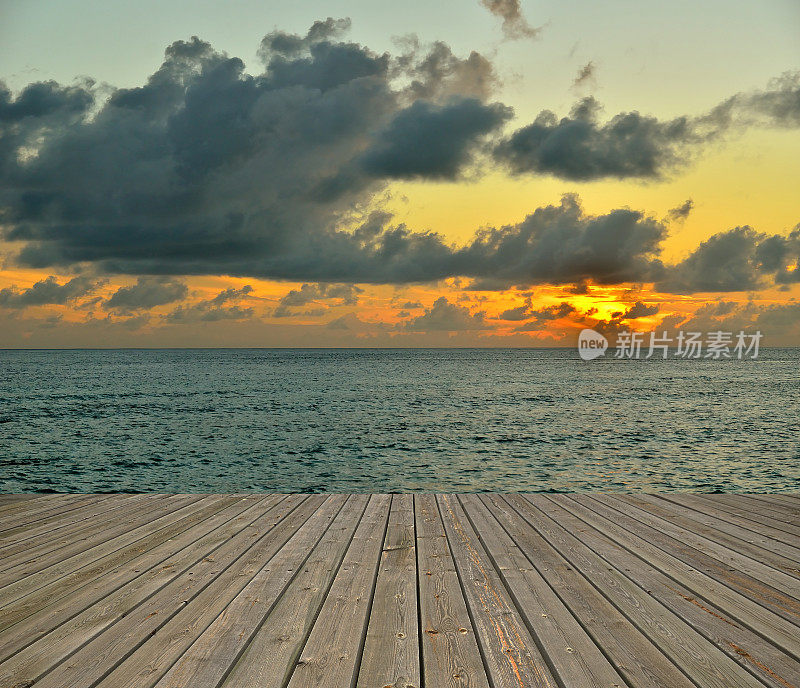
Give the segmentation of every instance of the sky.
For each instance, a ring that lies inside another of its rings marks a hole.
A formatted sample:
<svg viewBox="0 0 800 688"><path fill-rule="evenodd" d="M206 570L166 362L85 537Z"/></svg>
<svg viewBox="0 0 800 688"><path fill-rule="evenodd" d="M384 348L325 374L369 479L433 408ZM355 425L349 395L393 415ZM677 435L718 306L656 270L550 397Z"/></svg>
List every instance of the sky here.
<svg viewBox="0 0 800 688"><path fill-rule="evenodd" d="M327 346L570 346L587 326L613 337L620 331L762 331L766 346L800 346L800 5L794 0L683 2L466 0L455 3L296 2L150 2L0 0L0 347Z"/></svg>

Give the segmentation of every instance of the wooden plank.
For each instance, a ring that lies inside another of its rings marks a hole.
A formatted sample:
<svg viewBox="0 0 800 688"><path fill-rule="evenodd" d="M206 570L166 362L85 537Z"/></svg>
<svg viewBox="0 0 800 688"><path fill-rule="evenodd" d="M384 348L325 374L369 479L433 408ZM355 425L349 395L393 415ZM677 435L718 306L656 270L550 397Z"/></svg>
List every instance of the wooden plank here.
<svg viewBox="0 0 800 688"><path fill-rule="evenodd" d="M13 500L6 504L0 505L0 521L8 514L17 512L20 507L28 509L48 504L52 506L65 498L73 498L82 495L65 493L60 494L56 493L4 493L12 496L15 494L29 494L36 497L39 501L37 505L30 504L26 505L19 503L19 500Z"/></svg>
<svg viewBox="0 0 800 688"><path fill-rule="evenodd" d="M56 500L65 497L73 497L76 495L65 495L41 493L35 493L38 500L38 504L24 504L24 500L13 500L0 506L0 524L7 516L17 514L22 510L29 510L49 504L52 507Z"/></svg>
<svg viewBox="0 0 800 688"><path fill-rule="evenodd" d="M770 507L778 511L786 511L795 515L800 515L800 504L798 504L798 495L783 493L745 493L733 495L734 496L760 500Z"/></svg>
<svg viewBox="0 0 800 688"><path fill-rule="evenodd" d="M153 527L147 535L88 564L62 576L54 576L50 582L37 588L35 582L32 589L26 591L15 600L3 603L0 607L0 631L10 627L47 606L55 604L67 597L80 600L81 588L88 584L94 584L123 567L135 572L137 559L154 547L171 548L178 546L178 541L172 542L171 539L196 522L217 510L228 500L227 496L205 500L181 512L178 518Z"/></svg>
<svg viewBox="0 0 800 688"><path fill-rule="evenodd" d="M22 515L28 515L41 513L50 510L63 507L63 506L87 496L82 494L41 494L35 502L16 501L0 506L0 524L3 524Z"/></svg>
<svg viewBox="0 0 800 688"><path fill-rule="evenodd" d="M642 525L637 532L680 560L694 567L794 623L800 622L800 582L795 578L739 553L691 531L641 509L636 506L637 496L599 495L596 498L617 511L630 517Z"/></svg>
<svg viewBox="0 0 800 688"><path fill-rule="evenodd" d="M51 594L46 587L21 600L20 605L3 610L2 618L6 628L0 634L0 662L75 618L102 600L101 604L77 620L82 625L90 616L96 620L98 612L108 625L130 611L147 597L230 538L277 503L281 497L222 497L218 503L210 502L208 506L156 532L140 543L126 560L89 572L87 577L68 589L61 588ZM43 589L43 595L37 599Z"/></svg>
<svg viewBox="0 0 800 688"><path fill-rule="evenodd" d="M732 659L695 631L679 617L620 572L612 567L576 537L568 532L536 506L535 500L528 496L528 513L537 514L538 518L534 526L543 536L580 570L582 574L677 666L700 685L719 688L730 688L734 686L758 686L759 682ZM548 503L544 496L539 496L538 503L544 506Z"/></svg>
<svg viewBox="0 0 800 688"><path fill-rule="evenodd" d="M255 577L269 580L269 571L274 575L276 583L291 578L297 571L292 567L303 561L295 557L307 555L304 544L318 541L347 498L342 495L303 495L307 499L292 512L278 520L270 518L275 527L242 559L223 570L198 594L153 633L121 662L114 665L114 669L97 685L106 688L153 687L219 616L229 616L228 607ZM269 525L263 518L262 525ZM287 499L294 500L296 494Z"/></svg>
<svg viewBox="0 0 800 688"><path fill-rule="evenodd" d="M0 507L1 507L20 502L32 500L41 497L42 495L30 493L6 493L0 495Z"/></svg>
<svg viewBox="0 0 800 688"><path fill-rule="evenodd" d="M790 533L797 534L800 523L800 511L796 506L779 501L772 499L772 495L714 494L716 495L704 495L704 497L711 497L715 503L722 505L726 509L733 509L742 512L756 514L767 521L772 526Z"/></svg>
<svg viewBox="0 0 800 688"><path fill-rule="evenodd" d="M773 529L782 533L789 533L797 536L800 535L800 519L793 519L786 509L780 508L771 502L759 499L755 496L736 494L690 494L674 493L676 497L686 497L717 509L719 514L727 514L732 513L750 521L749 527L761 531L763 526ZM660 493L657 497L665 497Z"/></svg>
<svg viewBox="0 0 800 688"><path fill-rule="evenodd" d="M4 545L26 539L32 536L39 537L43 534L54 531L63 526L75 522L87 509L104 508L111 504L123 504L128 500L141 495L81 495L82 500L79 504L71 503L67 509L46 515L32 522L27 522L19 526L0 532L0 542ZM158 495L162 499L168 495Z"/></svg>
<svg viewBox="0 0 800 688"><path fill-rule="evenodd" d="M298 496L284 499L251 525L175 577L127 614L110 625L103 614L103 605L91 609L54 633L48 635L0 665L0 686L5 678L11 686L16 682L37 681L37 688L84 688L99 681L154 636L183 610L204 610L218 597L229 589L233 595L249 580L248 573L261 565L262 558L279 549L316 509L321 499Z"/></svg>
<svg viewBox="0 0 800 688"><path fill-rule="evenodd" d="M629 524L628 517L607 507L600 502L584 495L575 494L569 498L557 496L549 498L568 508L570 503L574 502L587 507L580 516L587 524L617 541L647 564L658 568L674 580L723 611L727 617L761 635L793 657L800 658L800 640L796 631L797 627L751 600L726 586L716 583L713 579L662 550L646 539L625 528Z"/></svg>
<svg viewBox="0 0 800 688"><path fill-rule="evenodd" d="M22 533L0 537L0 571L8 567L8 558L17 552L25 550L32 555L45 551L45 544L52 550L54 541L62 542L77 538L83 532L92 527L96 527L96 522L104 520L106 516L120 509L128 508L130 502L121 498L113 497L109 499L92 502L79 509L73 511L58 523L44 524L28 530Z"/></svg>
<svg viewBox="0 0 800 688"><path fill-rule="evenodd" d="M800 578L800 564L754 541L752 532L722 519L717 519L662 499L654 495L639 494L635 497L637 506L655 515L688 529L692 532L710 539L732 550L764 563L793 577Z"/></svg>
<svg viewBox="0 0 800 688"><path fill-rule="evenodd" d="M348 496L334 495L304 524L270 561L265 564L220 614L219 613L157 683L153 682L154 676L144 683L131 676L130 669L123 664L119 669L122 684L112 677L104 685L125 688L156 685L160 688L168 686L206 688L219 686L270 612L278 599L305 563L311 553L327 534L329 527L341 512Z"/></svg>
<svg viewBox="0 0 800 688"><path fill-rule="evenodd" d="M79 523L73 528L51 530L48 535L38 538L34 541L20 540L12 544L0 553L0 587L5 581L18 579L14 571L24 570L27 575L69 556L64 550L69 549L73 553L97 544L102 538L109 539L108 532L116 526L122 526L114 532L123 533L130 529L130 523L140 517L144 521L159 504L166 501L164 497L152 498L142 495L138 495L123 506L116 500L110 500L102 503L108 505L108 510L104 513L102 509L95 512L90 504L74 513L81 515L85 512L93 512L95 518L87 523ZM31 529L31 533L39 529Z"/></svg>
<svg viewBox="0 0 800 688"><path fill-rule="evenodd" d="M437 499L454 561L471 615L489 677L495 685L529 687L554 688L557 684L548 667L547 663L522 620L511 599L456 499L453 495L439 495Z"/></svg>
<svg viewBox="0 0 800 688"><path fill-rule="evenodd" d="M300 688L329 685L333 688L511 688L515 686L665 688L800 688L800 537L800 523L792 522L800 504L797 495L669 495L379 495L293 496L195 495L58 495L0 501L0 585L0 663L0 686L48 688Z"/></svg>
<svg viewBox="0 0 800 688"><path fill-rule="evenodd" d="M800 664L757 634L725 617L724 613L702 597L698 597L656 568L644 566L639 558L625 549L622 545L590 527L576 515L584 508L570 501L570 511L558 504L553 503L546 507L548 516L556 521L611 565L681 618L730 657L771 688L784 688L788 685L800 686Z"/></svg>
<svg viewBox="0 0 800 688"><path fill-rule="evenodd" d="M226 543L235 535L246 530L257 519L270 511L280 500L268 498L255 500L247 510L219 529L211 531L194 541L178 537L175 544L168 541L159 548L163 551L167 547L168 559L145 571L135 571L128 583L106 597L97 598L94 605L88 599L88 605L80 612L34 638L16 635L23 642L10 662L0 664L0 672L5 671L7 675L30 673L37 664L42 666L41 673L49 666L54 666L85 644L88 638L94 637L131 612L174 579L188 571L202 559L213 554L217 548ZM2 634L4 647L11 642L18 628L12 627L11 634L7 631ZM87 598L79 592L76 596L78 605L82 607ZM4 661L14 653L4 652Z"/></svg>
<svg viewBox="0 0 800 688"><path fill-rule="evenodd" d="M238 643L254 631L243 621L253 619L265 604L270 609L277 597L294 577L311 550L327 530L347 499L347 495L304 495L307 499L292 512L271 520L273 527L247 555L216 575L205 588L163 624L97 684L99 688L149 688L169 682L183 670L191 670L192 662L208 645L221 652L228 641ZM185 686L211 685L213 676L225 665L224 674L230 665L223 652L213 653L201 662L203 669L198 674L198 682L189 681ZM234 626L230 634L219 626L228 622ZM223 646L214 645L218 639Z"/></svg>
<svg viewBox="0 0 800 688"><path fill-rule="evenodd" d="M226 686L257 686L261 688L282 688L286 685L332 583L369 499L368 495L352 495L287 590L280 598L225 680Z"/></svg>
<svg viewBox="0 0 800 688"><path fill-rule="evenodd" d="M44 497L34 502L9 505L0 516L0 536L17 534L23 532L27 529L41 525L44 521L54 522L75 510L81 508L87 504L95 502L99 499L111 499L113 495L103 495L105 496L74 494L76 495L57 495L50 498Z"/></svg>
<svg viewBox="0 0 800 688"><path fill-rule="evenodd" d="M111 539L100 542L87 550L79 546L65 548L63 553L70 553L62 560L56 559L45 568L39 568L41 561L37 562L35 571L21 578L15 573L15 578L0 588L0 604L5 605L16 600L57 579L91 564L99 559L147 536L154 528L158 528L182 515L181 511L201 500L197 496L177 495L175 499L171 499L152 512L153 521L141 523L126 531L121 526L115 530L115 536ZM51 558L46 556L48 563Z"/></svg>
<svg viewBox="0 0 800 688"><path fill-rule="evenodd" d="M471 688L489 688L489 683L466 604L448 545L443 523L433 495L415 495L415 510L417 539L420 615L424 685L437 688L448 686L467 686Z"/></svg>
<svg viewBox="0 0 800 688"><path fill-rule="evenodd" d="M775 527L794 534L800 533L800 510L795 505L780 501L780 495L714 495L714 499L741 511L749 511L768 519Z"/></svg>
<svg viewBox="0 0 800 688"><path fill-rule="evenodd" d="M782 504L793 510L800 508L800 494L792 493L751 493L746 496L760 497L774 504Z"/></svg>
<svg viewBox="0 0 800 688"><path fill-rule="evenodd" d="M26 560L24 551L20 554L10 557L12 564L0 572L0 596L3 587L25 575L30 576L52 565L63 561L117 536L130 533L132 523L145 524L153 513L159 516L202 498L198 496L181 495L169 498L152 499L146 496L139 496L139 502L131 506L130 510L124 509L122 513L129 514L129 519L119 514L105 523L93 522L83 537L74 541L66 540L43 549L40 553L34 548L38 555Z"/></svg>
<svg viewBox="0 0 800 688"><path fill-rule="evenodd" d="M351 686L356 678L374 591L381 551L385 536L391 502L391 495L372 495L366 510L354 534L353 539L289 681L286 688L316 688L321 685L340 686Z"/></svg>
<svg viewBox="0 0 800 688"><path fill-rule="evenodd" d="M800 542L797 538L782 531L767 526L754 523L743 514L735 511L732 506L730 511L721 510L716 502L707 500L703 497L691 495L688 501L685 496L672 493L657 495L660 500L694 511L701 517L709 518L717 522L723 522L740 528L744 531L750 532L747 542L773 552L794 562L800 567Z"/></svg>
<svg viewBox="0 0 800 688"><path fill-rule="evenodd" d="M370 614L357 684L357 688L380 686L384 688L405 688L421 686L419 648L416 552L413 495L394 495L378 573L373 605Z"/></svg>
<svg viewBox="0 0 800 688"><path fill-rule="evenodd" d="M798 537L774 526L777 522L762 517L752 512L745 512L739 508L725 504L702 495L685 495L678 493L665 493L658 496L661 498L701 512L712 517L726 520L749 530L765 539L769 539L783 543L795 549L798 547Z"/></svg>
<svg viewBox="0 0 800 688"><path fill-rule="evenodd" d="M510 495L503 498L498 495L481 495L480 497L509 533L537 571L570 610L581 626L609 659L628 685L637 688L694 688L695 684L666 657L651 640L636 627L590 583L580 571L533 526L542 519L521 497Z"/></svg>
<svg viewBox="0 0 800 688"><path fill-rule="evenodd" d="M468 518L512 598L513 602L531 633L537 640L562 685L596 688L626 685L624 680L545 580L483 502L475 495L461 495L460 500Z"/></svg>

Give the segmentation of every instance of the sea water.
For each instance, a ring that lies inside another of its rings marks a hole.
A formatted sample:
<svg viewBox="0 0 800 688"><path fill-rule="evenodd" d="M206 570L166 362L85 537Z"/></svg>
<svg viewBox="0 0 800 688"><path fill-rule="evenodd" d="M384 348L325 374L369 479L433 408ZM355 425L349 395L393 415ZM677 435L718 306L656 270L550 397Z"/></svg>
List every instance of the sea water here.
<svg viewBox="0 0 800 688"><path fill-rule="evenodd" d="M610 356L586 363L568 349L188 350L0 350L0 491L282 492L503 491L800 491L800 349L762 349L757 360L618 360Z"/></svg>

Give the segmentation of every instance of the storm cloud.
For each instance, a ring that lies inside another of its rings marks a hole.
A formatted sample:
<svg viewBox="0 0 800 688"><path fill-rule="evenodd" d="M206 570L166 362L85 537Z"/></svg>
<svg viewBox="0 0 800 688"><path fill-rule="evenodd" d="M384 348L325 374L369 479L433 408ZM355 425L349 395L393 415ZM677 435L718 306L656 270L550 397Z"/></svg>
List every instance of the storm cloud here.
<svg viewBox="0 0 800 688"><path fill-rule="evenodd" d="M649 281L662 274L663 266L658 256L667 231L664 225L640 212L628 209L617 209L600 216L585 215L576 196L567 194L558 205L540 207L518 224L481 230L472 244L454 253L461 267L454 274L478 277L491 277L512 284L526 285L539 284L572 284L590 280L598 284Z"/></svg>
<svg viewBox="0 0 800 688"><path fill-rule="evenodd" d="M658 329L665 328L669 334L673 335L681 330L685 332L708 332L721 331L735 334L741 331L760 331L765 336L762 345L773 346L789 345L796 346L800 332L800 304L796 301L773 304L760 304L749 301L742 303L726 301L715 301L703 305L689 316L676 315L665 317Z"/></svg>
<svg viewBox="0 0 800 688"><path fill-rule="evenodd" d="M524 38L534 38L539 34L540 29L532 27L528 24L521 11L520 0L480 0L481 5L487 9L490 13L502 19L502 29L504 34L507 39L514 40Z"/></svg>
<svg viewBox="0 0 800 688"><path fill-rule="evenodd" d="M525 319L532 318L528 321L513 328L515 332L539 331L546 323L576 315L578 311L573 305L567 302L560 303L538 309L529 310L525 315Z"/></svg>
<svg viewBox="0 0 800 688"><path fill-rule="evenodd" d="M473 313L467 308L450 302L443 296L437 299L423 314L403 323L401 329L418 332L443 331L455 332L460 331L471 331L489 329L489 325L485 321L483 312Z"/></svg>
<svg viewBox="0 0 800 688"><path fill-rule="evenodd" d="M103 307L126 313L182 300L186 287L173 276L212 275L297 281L309 284L410 284L462 277L483 288L541 284L572 285L655 282L664 289L686 292L716 285L721 290L796 282L797 237L735 236L710 240L677 266L664 266L660 257L666 224L634 209L618 208L601 215L587 215L574 195L536 209L517 224L484 228L458 246L433 232L414 230L380 209L379 198L392 179L453 180L483 163L488 148L515 173L536 172L579 181L608 177L656 177L686 158L688 150L738 123L795 126L798 75L785 75L764 91L733 96L704 117L664 121L632 112L601 122L597 100L585 98L562 120L546 110L532 124L496 142L512 111L490 99L496 82L490 62L476 52L459 58L443 42L424 47L411 39L398 55L382 54L341 38L349 22L331 19L315 23L304 35L270 32L261 43L262 72L247 74L240 59L221 53L197 37L168 46L163 64L142 86L115 90L102 103L91 80L64 87L53 82L33 83L15 95L0 88L0 221L4 238L20 249L7 260L28 268L136 275L140 281L115 293ZM518 17L517 3L490 3L499 16ZM731 257L710 270L704 264L717 254ZM3 297L8 303L23 302L13 289Z"/></svg>
<svg viewBox="0 0 800 688"><path fill-rule="evenodd" d="M587 84L594 82L595 78L596 67L592 61L590 61L580 68L572 84L573 89L578 89Z"/></svg>
<svg viewBox="0 0 800 688"><path fill-rule="evenodd" d="M454 179L471 160L471 154L482 137L497 129L513 115L511 109L499 104L485 105L476 99L469 98L450 102L442 107L426 101L418 101L398 114L386 129L378 135L376 142L364 156L364 167L372 175L389 178L409 178Z"/></svg>
<svg viewBox="0 0 800 688"><path fill-rule="evenodd" d="M800 281L800 270L797 265L800 260L800 228L794 230L787 235L767 235L744 225L716 234L703 242L684 259L669 269L655 285L657 290L674 293L754 291L776 285L789 285Z"/></svg>
<svg viewBox="0 0 800 688"><path fill-rule="evenodd" d="M299 314L291 308L306 306L310 304L332 300L336 301L339 305L355 305L358 301L358 295L362 293L363 289L353 284L315 284L303 283L300 288L291 290L281 298L277 306L272 313L272 317L284 317ZM317 315L324 313L324 309L318 309L313 314Z"/></svg>
<svg viewBox="0 0 800 688"><path fill-rule="evenodd" d="M305 36L272 33L262 42L263 73L247 75L241 60L216 51L198 38L171 44L161 67L140 87L115 90L103 105L93 107L94 95L88 86L63 88L53 84L31 85L14 99L5 91L1 97L3 118L0 204L6 240L24 242L16 261L31 268L93 263L100 272L165 275L218 274L319 281L407 281L431 278L413 267L430 245L445 256L449 251L438 238L396 228L372 235L366 222L360 234L340 227L341 218L369 201L394 177L453 178L471 159L475 145L509 118L510 110L502 105L482 102L478 96L454 97L448 85L486 71L475 53L462 60L437 43L426 56L418 46L397 60L354 43L331 39L347 25L330 20L314 26Z"/></svg>
<svg viewBox="0 0 800 688"><path fill-rule="evenodd" d="M231 287L223 290L210 299L204 300L191 304L181 304L164 316L164 320L169 323L202 322L213 322L223 320L245 320L254 317L256 311L251 307L245 307L230 303L249 297L253 290L249 284L241 288Z"/></svg>
<svg viewBox="0 0 800 688"><path fill-rule="evenodd" d="M720 134L720 125L711 119L702 124L683 117L665 121L636 112L620 113L606 122L600 122L601 105L594 97L585 97L575 104L568 116L559 119L553 111L543 110L531 124L519 129L498 145L495 151L496 158L507 165L513 174L530 173L547 174L574 181L586 181L602 178L657 178L687 158L690 148L706 142Z"/></svg>
<svg viewBox="0 0 800 688"><path fill-rule="evenodd" d="M91 293L100 286L100 282L84 276L78 276L62 284L58 283L57 277L52 275L37 282L29 288L21 291L14 286L0 289L0 307L20 309L30 306L46 305L51 304L62 305L76 300Z"/></svg>
<svg viewBox="0 0 800 688"><path fill-rule="evenodd" d="M634 305L620 315L620 320L632 320L651 316L657 314L659 310L658 305L648 305L641 301L636 301Z"/></svg>
<svg viewBox="0 0 800 688"><path fill-rule="evenodd" d="M667 217L671 222L682 222L686 220L694 209L694 201L691 199L687 199L684 203L669 210Z"/></svg>
<svg viewBox="0 0 800 688"><path fill-rule="evenodd" d="M184 299L188 294L188 288L183 282L163 277L139 277L134 285L119 288L110 298L103 303L103 307L107 310L116 310L122 313L128 313L139 310L145 310Z"/></svg>
<svg viewBox="0 0 800 688"><path fill-rule="evenodd" d="M550 110L542 110L532 123L516 130L496 146L495 157L514 174L532 173L549 175L573 181L588 181L605 178L628 179L658 179L692 160L709 142L720 139L726 133L758 126L792 128L800 126L800 72L789 72L772 81L765 90L735 94L701 116L683 116L665 121L636 111L618 113L606 121L601 120L602 105L593 97L583 98L574 105L568 116L560 118ZM591 76L590 62L579 74L576 84Z"/></svg>

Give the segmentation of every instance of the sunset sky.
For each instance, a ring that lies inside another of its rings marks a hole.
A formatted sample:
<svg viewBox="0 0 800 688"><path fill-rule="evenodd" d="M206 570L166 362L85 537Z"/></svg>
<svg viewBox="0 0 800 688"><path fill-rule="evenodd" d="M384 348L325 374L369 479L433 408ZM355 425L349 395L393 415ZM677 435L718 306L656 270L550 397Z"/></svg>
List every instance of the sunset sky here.
<svg viewBox="0 0 800 688"><path fill-rule="evenodd" d="M766 346L800 345L800 5L791 0L689 2L464 0L460 2L154 2L5 0L0 7L0 347L186 346L572 346L580 329L591 326L612 336L619 330L761 330Z"/></svg>

